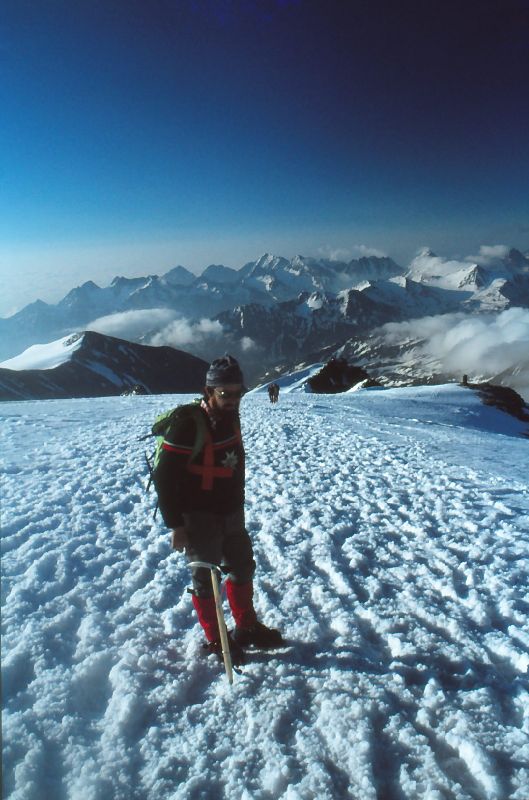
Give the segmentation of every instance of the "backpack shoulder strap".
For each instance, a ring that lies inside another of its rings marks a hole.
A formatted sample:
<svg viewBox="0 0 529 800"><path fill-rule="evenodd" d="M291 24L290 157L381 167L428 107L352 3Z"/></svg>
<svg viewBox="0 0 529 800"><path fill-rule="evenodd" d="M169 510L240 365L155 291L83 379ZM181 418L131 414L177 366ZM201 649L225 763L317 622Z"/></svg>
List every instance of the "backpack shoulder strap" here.
<svg viewBox="0 0 529 800"><path fill-rule="evenodd" d="M168 435L172 428L187 421L192 420L196 427L196 434L192 452L189 460L193 461L203 448L208 436L208 430L205 416L200 407L200 399L192 403L179 406L157 417L152 427L151 434L157 437L164 437Z"/></svg>
<svg viewBox="0 0 529 800"><path fill-rule="evenodd" d="M211 441L211 436L207 424L204 412L201 409L199 404L193 404L189 406L191 419L192 417L195 423L197 431L193 448L190 458L190 461L194 461L201 451L206 443Z"/></svg>

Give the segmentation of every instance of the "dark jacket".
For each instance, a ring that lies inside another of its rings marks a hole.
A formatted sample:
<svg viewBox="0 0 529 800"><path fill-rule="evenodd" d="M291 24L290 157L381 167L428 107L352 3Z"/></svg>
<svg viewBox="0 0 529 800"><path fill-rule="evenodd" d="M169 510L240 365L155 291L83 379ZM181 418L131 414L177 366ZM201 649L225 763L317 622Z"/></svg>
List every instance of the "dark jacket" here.
<svg viewBox="0 0 529 800"><path fill-rule="evenodd" d="M201 414L205 425L201 432L205 439L203 447L195 457L191 458L198 432L196 417L188 416L173 423L164 440L153 478L158 495L159 507L165 523L170 529L183 525L183 513L195 511L206 511L218 514L228 514L243 508L244 502L245 456L237 417L222 419L213 425L207 413L201 408L197 408L195 414Z"/></svg>

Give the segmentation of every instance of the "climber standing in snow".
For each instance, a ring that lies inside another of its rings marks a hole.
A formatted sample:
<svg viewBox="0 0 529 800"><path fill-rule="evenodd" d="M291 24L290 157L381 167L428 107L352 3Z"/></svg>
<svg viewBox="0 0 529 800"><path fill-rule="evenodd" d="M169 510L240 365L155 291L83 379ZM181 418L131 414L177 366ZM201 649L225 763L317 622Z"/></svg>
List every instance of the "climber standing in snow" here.
<svg viewBox="0 0 529 800"><path fill-rule="evenodd" d="M227 355L212 362L207 372L203 398L199 403L183 406L165 434L158 461L153 477L164 522L172 531L172 548L179 551L185 550L188 562L201 561L222 565L228 576L226 583L227 597L235 623L235 629L230 635L230 647L233 663L243 662L243 647L252 646L263 648L280 646L284 640L278 630L268 628L258 620L253 604L253 578L255 567L252 544L245 526L244 510L245 456L240 430L239 407L244 390L242 373L239 364L233 357ZM206 649L222 659L222 650L209 569L192 567L192 601L207 640Z"/></svg>
<svg viewBox="0 0 529 800"><path fill-rule="evenodd" d="M274 382L268 385L268 392L270 401L272 404L277 403L279 396L279 385Z"/></svg>

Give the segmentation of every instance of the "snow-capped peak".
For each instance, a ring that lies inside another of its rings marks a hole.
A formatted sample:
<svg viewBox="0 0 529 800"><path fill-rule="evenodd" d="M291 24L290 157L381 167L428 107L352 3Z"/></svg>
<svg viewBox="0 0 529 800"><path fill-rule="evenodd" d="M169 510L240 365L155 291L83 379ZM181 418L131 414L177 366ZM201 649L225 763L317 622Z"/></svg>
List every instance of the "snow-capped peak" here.
<svg viewBox="0 0 529 800"><path fill-rule="evenodd" d="M472 262L446 259L435 255L431 250L424 248L417 255L411 263L406 277L414 281L451 290L456 290L473 285L473 276L477 275L478 265Z"/></svg>
<svg viewBox="0 0 529 800"><path fill-rule="evenodd" d="M418 250L415 259L425 258L438 258L437 254L432 250L428 247L423 247Z"/></svg>
<svg viewBox="0 0 529 800"><path fill-rule="evenodd" d="M254 272L268 270L274 271L278 268L286 266L289 262L283 257L274 255L269 253L265 253L254 263Z"/></svg>
<svg viewBox="0 0 529 800"><path fill-rule="evenodd" d="M55 341L45 344L40 344L34 345L28 348L19 355L13 358L0 363L0 368L15 370L42 370L53 369L70 360L73 353L81 347L83 340L83 334L71 334Z"/></svg>

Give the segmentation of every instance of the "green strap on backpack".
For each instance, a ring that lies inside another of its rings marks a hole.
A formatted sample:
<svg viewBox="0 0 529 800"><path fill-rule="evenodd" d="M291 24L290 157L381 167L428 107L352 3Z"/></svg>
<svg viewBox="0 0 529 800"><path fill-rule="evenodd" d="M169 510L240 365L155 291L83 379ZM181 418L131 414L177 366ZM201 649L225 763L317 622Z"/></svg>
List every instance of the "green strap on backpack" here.
<svg viewBox="0 0 529 800"><path fill-rule="evenodd" d="M171 429L179 423L189 420L194 420L196 427L196 435L189 462L193 462L202 450L206 440L207 430L203 412L200 409L201 400L197 399L193 403L180 406L162 413L155 420L151 429L151 435L156 437L155 449L151 460L146 454L146 459L150 474L147 490L149 489L156 469L158 465L164 441L170 435Z"/></svg>

